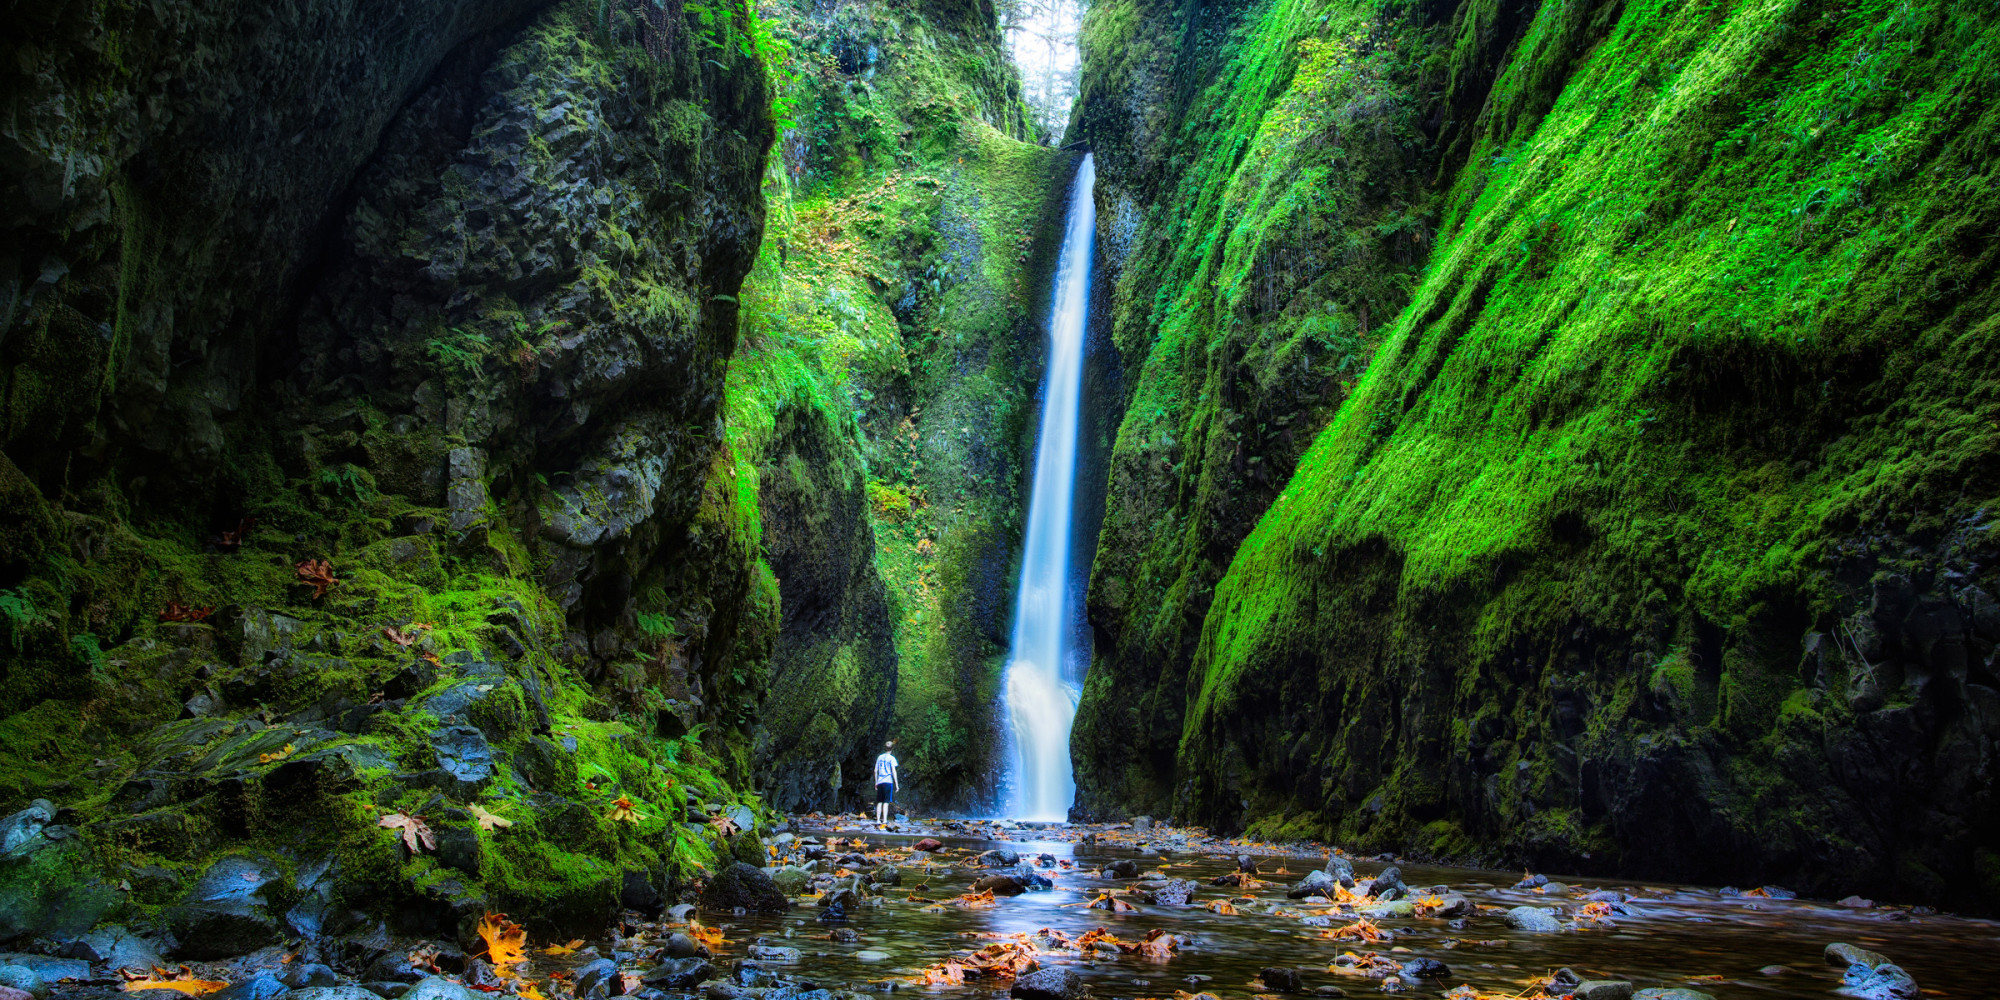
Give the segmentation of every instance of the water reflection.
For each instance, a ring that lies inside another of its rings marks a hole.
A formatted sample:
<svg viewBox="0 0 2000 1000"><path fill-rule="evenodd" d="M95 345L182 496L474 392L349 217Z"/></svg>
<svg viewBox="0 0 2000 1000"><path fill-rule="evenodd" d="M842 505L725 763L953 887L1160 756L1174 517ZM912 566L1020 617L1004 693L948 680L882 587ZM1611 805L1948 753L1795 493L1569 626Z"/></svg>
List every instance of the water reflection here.
<svg viewBox="0 0 2000 1000"><path fill-rule="evenodd" d="M1045 957L1044 964L1071 967L1090 981L1097 998L1172 997L1175 990L1208 991L1230 1000L1267 992L1256 978L1266 965L1299 968L1306 988L1337 986L1351 996L1376 995L1380 981L1326 971L1338 954L1364 946L1325 939L1295 915L1327 908L1285 899L1285 890L1316 863L1268 857L1260 866L1272 883L1253 890L1237 916L1218 916L1203 909L1141 905L1136 913L1115 913L1072 905L1133 881L1092 877L1091 871L1116 858L1136 858L1144 875L1162 860L1124 849L1047 840L996 842L958 839L925 875L921 866L904 866L904 886L890 889L886 905L861 908L849 922L858 940L836 943L805 906L780 917L734 917L729 960L759 934L803 949L807 958L794 971L821 986L882 992L896 981L979 941L965 935L1032 933L1046 926L1075 937L1099 925L1130 941L1157 926L1195 939L1167 961L1132 956L1091 962L1068 952ZM1379 922L1396 933L1393 958L1431 957L1449 965L1452 974L1438 981L1398 981L1410 997L1437 997L1465 982L1487 992L1511 993L1565 965L1591 978L1628 979L1638 987L1684 987L1727 998L1836 997L1842 971L1825 965L1820 954L1828 942L1845 941L1882 952L1913 975L1929 997L2000 997L1988 983L1987 963L2000 952L2000 923L1939 915L1898 918L1894 911L1851 911L1824 902L1723 897L1713 889L1588 878L1562 879L1576 894L1615 888L1635 895L1637 916L1620 916L1610 928L1536 935L1506 928L1500 914L1517 905L1556 906L1558 899L1511 887L1515 873L1408 865L1401 868L1409 886L1449 885L1483 907L1461 931L1438 919L1388 919ZM980 874L969 853L993 848L1070 860L1076 868L1052 870L1057 889L1003 899L990 908L925 912L910 894L937 901L966 891ZM1236 868L1232 859L1176 855L1165 874L1202 883L1197 902L1239 895L1207 882ZM1005 993L1005 983L970 981L962 988L895 987L959 995ZM854 956L863 950L889 952L887 961L867 962ZM1367 878L1385 866L1361 861L1356 874ZM906 845L915 838L869 838L871 843ZM1270 874L1287 865L1291 875Z"/></svg>

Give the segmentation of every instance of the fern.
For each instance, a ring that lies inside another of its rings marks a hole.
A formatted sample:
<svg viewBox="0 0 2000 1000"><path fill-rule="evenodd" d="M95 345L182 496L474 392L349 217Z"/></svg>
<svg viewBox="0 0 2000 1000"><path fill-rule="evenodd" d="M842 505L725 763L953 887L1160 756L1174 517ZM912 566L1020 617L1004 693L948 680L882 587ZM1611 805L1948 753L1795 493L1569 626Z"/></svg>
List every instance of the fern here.
<svg viewBox="0 0 2000 1000"><path fill-rule="evenodd" d="M49 619L38 610L28 594L20 590L0 590L0 617L4 617L8 623L12 648L17 653L22 652L24 644L24 631L35 625L48 623Z"/></svg>

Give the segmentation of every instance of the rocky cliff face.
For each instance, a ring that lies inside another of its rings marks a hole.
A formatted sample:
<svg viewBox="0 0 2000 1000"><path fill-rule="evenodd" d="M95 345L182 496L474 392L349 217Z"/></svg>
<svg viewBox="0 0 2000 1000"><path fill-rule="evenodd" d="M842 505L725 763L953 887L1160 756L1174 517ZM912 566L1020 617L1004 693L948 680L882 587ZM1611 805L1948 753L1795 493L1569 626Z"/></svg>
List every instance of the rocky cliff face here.
<svg viewBox="0 0 2000 1000"><path fill-rule="evenodd" d="M497 908L554 927L599 928L620 904L646 906L733 845L680 822L737 803L778 614L720 415L740 289L763 234L762 172L773 135L766 70L742 42L759 29L744 11L713 21L615 4L321 4L300 12L210 2L38 10L8 51L4 324L5 458L0 460L0 610L7 633L0 805L29 809L0 869L0 939L69 935L103 918L159 929L184 956L236 953L282 937L378 943L382 932L464 937L480 913ZM403 844L384 819L420 817L431 835ZM204 888L218 878L256 884L218 904Z"/></svg>
<svg viewBox="0 0 2000 1000"><path fill-rule="evenodd" d="M833 9L781 7L775 22L795 47L799 80L786 92L798 125L785 135L768 187L773 225L744 296L744 341L729 377L729 439L752 473L763 543L783 614L755 754L772 804L799 809L853 808L872 799L873 760L887 739L897 739L909 808L922 811L979 808L992 799L1001 742L995 703L1011 600L1048 292L1065 185L1076 158L1030 142L1018 86L988 13L967 24L962 5L889 6L849 2Z"/></svg>
<svg viewBox="0 0 2000 1000"><path fill-rule="evenodd" d="M2000 817L1988 786L2000 729L1988 512L1997 490L1990 338L1996 311L1992 225L1993 78L1968 69L1997 44L1991 28L1952 5L1701 13L1628 5L1467 4L1405 8L1303 2L1245 10L1104 4L1089 12L1081 125L1100 158L1101 239L1117 268L1113 334L1135 376L1113 459L1108 516L1089 597L1098 650L1074 744L1085 811L1151 813L1269 834L1325 833L1355 847L1575 870L1745 881L1986 909L1996 888Z"/></svg>

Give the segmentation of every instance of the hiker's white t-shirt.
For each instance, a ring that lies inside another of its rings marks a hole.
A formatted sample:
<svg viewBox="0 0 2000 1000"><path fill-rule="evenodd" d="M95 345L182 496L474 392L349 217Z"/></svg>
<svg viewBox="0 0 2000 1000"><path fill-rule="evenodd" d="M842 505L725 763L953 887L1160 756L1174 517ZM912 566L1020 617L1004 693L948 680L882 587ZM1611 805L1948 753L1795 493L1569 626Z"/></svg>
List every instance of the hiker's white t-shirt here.
<svg viewBox="0 0 2000 1000"><path fill-rule="evenodd" d="M885 752L877 758L875 765L875 784L895 784L897 760L890 752Z"/></svg>

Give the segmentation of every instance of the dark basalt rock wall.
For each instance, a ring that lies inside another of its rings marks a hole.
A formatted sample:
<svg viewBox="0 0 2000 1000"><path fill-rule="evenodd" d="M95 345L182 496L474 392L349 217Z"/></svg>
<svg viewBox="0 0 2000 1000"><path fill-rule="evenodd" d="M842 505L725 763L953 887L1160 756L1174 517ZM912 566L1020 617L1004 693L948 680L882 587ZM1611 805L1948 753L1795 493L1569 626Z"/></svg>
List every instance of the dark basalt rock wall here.
<svg viewBox="0 0 2000 1000"><path fill-rule="evenodd" d="M1148 813L1266 836L1331 835L1351 849L1710 882L1782 883L1805 891L1990 910L2000 888L2000 810L1989 781L2000 755L1990 510L2000 492L1992 391L1996 256L1991 188L1994 80L1959 71L1993 29L1952 3L1908 9L1901 20L1851 18L1835 9L1735 13L1695 29L1678 13L1607 4L1474 3L1358 9L1298 1L1253 9L1112 2L1090 10L1078 128L1099 156L1101 240L1117 273L1111 321L1130 389L1090 595L1097 650L1073 742L1082 812ZM1903 46L1859 85L1844 67L1890 34ZM1922 135L1895 158L1847 153L1864 134Z"/></svg>
<svg viewBox="0 0 2000 1000"><path fill-rule="evenodd" d="M354 938L350 959L398 934L468 939L479 914L501 908L556 929L597 930L626 899L658 900L732 847L681 825L735 801L777 621L775 596L756 584L755 522L721 433L722 377L736 338L736 298L763 234L762 170L773 136L765 68L691 17L632 17L618 4L332 3L268 7L170 1L136 6L60 4L8 14L0 169L8 226L0 245L0 444L0 811L24 820L21 848L0 862L0 940L66 940L100 919L173 934L185 956L231 953L275 940ZM435 838L404 847L382 816L421 816ZM202 887L218 879L241 891L218 903Z"/></svg>

